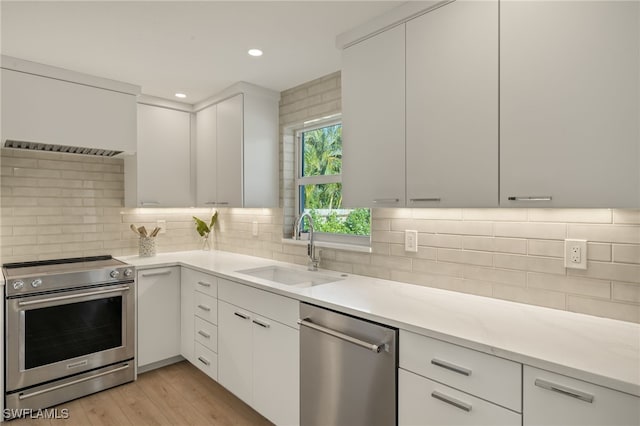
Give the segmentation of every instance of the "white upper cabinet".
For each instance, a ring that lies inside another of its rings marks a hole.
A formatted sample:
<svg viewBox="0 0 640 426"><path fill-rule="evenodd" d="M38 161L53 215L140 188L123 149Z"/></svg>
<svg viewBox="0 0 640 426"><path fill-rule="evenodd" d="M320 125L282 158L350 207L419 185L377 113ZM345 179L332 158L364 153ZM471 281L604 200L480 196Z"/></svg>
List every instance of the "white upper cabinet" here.
<svg viewBox="0 0 640 426"><path fill-rule="evenodd" d="M501 206L586 207L640 207L640 39L640 5L637 1L569 2L506 1L500 4L500 164ZM527 201L528 196L539 201Z"/></svg>
<svg viewBox="0 0 640 426"><path fill-rule="evenodd" d="M343 52L342 86L343 156L342 182L343 186L343 205L350 207L396 207L405 205L405 26L403 24L346 48Z"/></svg>
<svg viewBox="0 0 640 426"><path fill-rule="evenodd" d="M193 205L191 189L191 113L152 105L138 104L138 146L137 155L125 158L125 205L129 207L187 207Z"/></svg>
<svg viewBox="0 0 640 426"><path fill-rule="evenodd" d="M457 1L406 22L406 165L407 207L496 207L498 201L498 0L486 1ZM393 171L401 175L402 168Z"/></svg>
<svg viewBox="0 0 640 426"><path fill-rule="evenodd" d="M135 86L3 56L2 61L2 144L6 140L130 152L136 152L136 98L139 88Z"/></svg>
<svg viewBox="0 0 640 426"><path fill-rule="evenodd" d="M223 100L204 103L196 106L196 205L206 207L274 207L278 205L279 188L278 137L278 94L246 83L240 83L222 94ZM225 93L233 93L225 98Z"/></svg>

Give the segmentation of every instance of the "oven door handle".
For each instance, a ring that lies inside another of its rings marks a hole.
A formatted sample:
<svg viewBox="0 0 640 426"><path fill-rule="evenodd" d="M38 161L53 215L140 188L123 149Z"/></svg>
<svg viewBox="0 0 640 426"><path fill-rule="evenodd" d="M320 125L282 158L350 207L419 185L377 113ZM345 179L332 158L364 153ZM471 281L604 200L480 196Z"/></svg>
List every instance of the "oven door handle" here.
<svg viewBox="0 0 640 426"><path fill-rule="evenodd" d="M22 301L18 302L18 307L28 306L66 300L81 298L97 295L107 294L112 293L121 293L130 290L130 286L121 286L110 289L87 292L77 293L76 294L60 296L42 299L26 301Z"/></svg>
<svg viewBox="0 0 640 426"><path fill-rule="evenodd" d="M93 375L79 379L73 381L30 393L24 394L20 394L18 398L20 400L22 400L33 397L56 390L71 386L77 384L92 380L97 378L111 374L130 368L130 366L128 363L123 366Z"/></svg>

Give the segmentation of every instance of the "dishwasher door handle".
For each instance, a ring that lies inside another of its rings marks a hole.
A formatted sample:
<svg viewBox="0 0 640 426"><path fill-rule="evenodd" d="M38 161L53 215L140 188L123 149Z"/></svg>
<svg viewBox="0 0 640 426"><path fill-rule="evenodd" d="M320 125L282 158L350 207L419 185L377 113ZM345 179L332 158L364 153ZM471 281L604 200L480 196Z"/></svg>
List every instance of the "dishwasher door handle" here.
<svg viewBox="0 0 640 426"><path fill-rule="evenodd" d="M388 345L384 343L380 344L375 344L371 343L361 340L340 332L315 324L305 318L297 321L299 325L304 326L354 344L364 348L370 350L375 353L379 353L384 350L384 351L388 351Z"/></svg>

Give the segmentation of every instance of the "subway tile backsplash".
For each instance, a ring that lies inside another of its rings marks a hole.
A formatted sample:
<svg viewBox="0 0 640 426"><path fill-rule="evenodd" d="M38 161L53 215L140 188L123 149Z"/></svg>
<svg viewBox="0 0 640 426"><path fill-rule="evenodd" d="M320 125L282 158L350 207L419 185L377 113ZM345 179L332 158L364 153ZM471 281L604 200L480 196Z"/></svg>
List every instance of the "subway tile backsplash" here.
<svg viewBox="0 0 640 426"><path fill-rule="evenodd" d="M323 249L321 266L333 270L445 289L640 323L640 210L594 209L373 209L372 214L372 254ZM201 245L190 216L206 217L211 211L207 209L129 209L123 207L123 164L121 159L106 159L66 154L8 150L2 149L0 242L2 262L102 254L124 255L137 254L137 238L128 227L132 223L152 228L158 220L166 220L167 233L158 236L158 252L200 249ZM213 246L218 249L306 265L306 247L284 244L281 237L291 230L284 226L286 209L221 209ZM564 238L584 238L588 240L588 270L565 270L563 263ZM418 253L406 253L403 245L405 228L418 230ZM253 221L258 221L258 237L252 235Z"/></svg>

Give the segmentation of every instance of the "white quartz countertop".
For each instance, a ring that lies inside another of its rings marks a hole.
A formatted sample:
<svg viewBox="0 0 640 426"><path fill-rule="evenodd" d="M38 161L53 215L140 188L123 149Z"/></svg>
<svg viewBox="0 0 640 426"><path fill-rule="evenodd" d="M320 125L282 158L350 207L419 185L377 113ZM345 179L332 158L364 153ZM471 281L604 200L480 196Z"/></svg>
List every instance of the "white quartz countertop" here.
<svg viewBox="0 0 640 426"><path fill-rule="evenodd" d="M631 323L431 288L350 274L345 278L339 272L321 270L321 274L344 278L340 281L307 288L296 288L256 278L235 271L270 265L278 265L301 270L307 269L301 266L260 258L220 251L191 251L160 254L147 258L132 256L119 258L136 266L138 270L155 267L182 265L258 288L432 337L532 366L563 374L638 396L640 396L640 325Z"/></svg>

